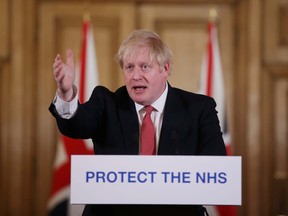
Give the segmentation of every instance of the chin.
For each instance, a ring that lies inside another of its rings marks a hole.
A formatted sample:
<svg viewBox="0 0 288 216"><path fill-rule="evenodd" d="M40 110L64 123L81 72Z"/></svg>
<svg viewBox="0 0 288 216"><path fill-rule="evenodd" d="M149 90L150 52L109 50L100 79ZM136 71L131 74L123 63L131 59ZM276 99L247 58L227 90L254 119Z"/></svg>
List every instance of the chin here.
<svg viewBox="0 0 288 216"><path fill-rule="evenodd" d="M135 98L132 98L133 101L139 104L144 105L145 105L145 101L142 100L138 98L138 99L134 97Z"/></svg>
<svg viewBox="0 0 288 216"><path fill-rule="evenodd" d="M132 100L135 102L142 105L146 105L145 104L142 100Z"/></svg>
<svg viewBox="0 0 288 216"><path fill-rule="evenodd" d="M142 97L136 94L132 93L131 92L130 97L133 101L137 103L142 104L144 100L143 99Z"/></svg>

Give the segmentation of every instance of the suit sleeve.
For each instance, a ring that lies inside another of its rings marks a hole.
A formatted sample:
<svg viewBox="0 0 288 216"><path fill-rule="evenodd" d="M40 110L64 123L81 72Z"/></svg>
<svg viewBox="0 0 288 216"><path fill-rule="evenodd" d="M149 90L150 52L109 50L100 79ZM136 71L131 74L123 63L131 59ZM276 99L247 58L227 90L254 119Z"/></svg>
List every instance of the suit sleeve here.
<svg viewBox="0 0 288 216"><path fill-rule="evenodd" d="M103 120L105 112L105 97L110 94L107 90L102 87L96 87L93 92L90 98L86 103L82 104L78 104L78 107L73 117L69 119L62 118L58 113L53 103L50 105L49 110L56 120L59 131L64 135L73 138L85 139L92 138L100 130L102 123L103 125Z"/></svg>
<svg viewBox="0 0 288 216"><path fill-rule="evenodd" d="M226 150L222 135L218 117L216 109L216 104L213 98L207 97L209 98L205 101L203 110L201 113L199 121L199 140L198 153L201 155L226 155Z"/></svg>

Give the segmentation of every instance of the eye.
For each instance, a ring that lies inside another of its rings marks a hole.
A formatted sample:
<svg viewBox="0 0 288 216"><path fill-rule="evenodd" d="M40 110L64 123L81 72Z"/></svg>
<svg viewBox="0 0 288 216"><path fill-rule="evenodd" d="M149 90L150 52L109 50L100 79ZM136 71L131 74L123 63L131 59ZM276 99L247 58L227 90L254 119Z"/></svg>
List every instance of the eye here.
<svg viewBox="0 0 288 216"><path fill-rule="evenodd" d="M124 67L126 71L132 71L134 67L133 65L127 65Z"/></svg>
<svg viewBox="0 0 288 216"><path fill-rule="evenodd" d="M149 65L145 64L144 63L141 67L141 69L143 72L147 72L151 70L150 69Z"/></svg>

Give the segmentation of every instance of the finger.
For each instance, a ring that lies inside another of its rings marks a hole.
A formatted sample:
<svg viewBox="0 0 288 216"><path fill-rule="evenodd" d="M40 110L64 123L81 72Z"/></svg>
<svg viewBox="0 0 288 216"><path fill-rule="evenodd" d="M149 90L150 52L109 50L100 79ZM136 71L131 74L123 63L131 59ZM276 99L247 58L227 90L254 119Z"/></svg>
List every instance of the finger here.
<svg viewBox="0 0 288 216"><path fill-rule="evenodd" d="M60 74L64 74L62 72L62 65L57 66L55 67L53 73L54 71L54 74L55 78L59 77Z"/></svg>
<svg viewBox="0 0 288 216"><path fill-rule="evenodd" d="M59 54L57 54L54 61L56 62L57 61L63 61L61 59L61 55Z"/></svg>
<svg viewBox="0 0 288 216"><path fill-rule="evenodd" d="M53 65L53 70L54 70L62 64L62 60L60 55L58 53L57 56L55 58Z"/></svg>
<svg viewBox="0 0 288 216"><path fill-rule="evenodd" d="M62 65L60 61L56 61L55 63L54 61L53 68L54 72L59 71L59 69L62 69Z"/></svg>
<svg viewBox="0 0 288 216"><path fill-rule="evenodd" d="M55 71L58 67L59 66L58 62L55 61L53 64L53 70Z"/></svg>
<svg viewBox="0 0 288 216"><path fill-rule="evenodd" d="M55 81L56 80L58 84L61 84L64 77L64 75L60 73L60 75L59 73L57 77L55 77Z"/></svg>
<svg viewBox="0 0 288 216"><path fill-rule="evenodd" d="M66 53L67 59L67 64L73 66L74 66L73 52L72 49L67 49Z"/></svg>

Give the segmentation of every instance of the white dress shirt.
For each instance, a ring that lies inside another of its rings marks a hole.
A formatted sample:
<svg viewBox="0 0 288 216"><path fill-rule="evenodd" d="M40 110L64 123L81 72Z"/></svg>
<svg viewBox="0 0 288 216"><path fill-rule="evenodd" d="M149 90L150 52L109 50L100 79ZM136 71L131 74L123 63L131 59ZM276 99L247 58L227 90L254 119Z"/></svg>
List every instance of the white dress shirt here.
<svg viewBox="0 0 288 216"><path fill-rule="evenodd" d="M158 150L160 134L163 120L163 113L166 100L168 91L167 82L165 88L165 89L161 96L152 104L150 105L154 108L151 114L151 118L155 128L156 134L156 155L158 151ZM141 127L143 119L146 113L145 110L144 106L139 104L135 103L136 110L138 115L139 124L139 128L141 131ZM140 135L140 130L139 133Z"/></svg>

